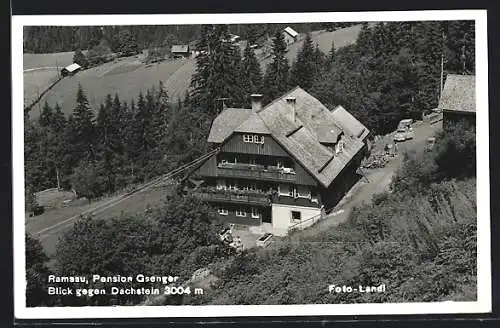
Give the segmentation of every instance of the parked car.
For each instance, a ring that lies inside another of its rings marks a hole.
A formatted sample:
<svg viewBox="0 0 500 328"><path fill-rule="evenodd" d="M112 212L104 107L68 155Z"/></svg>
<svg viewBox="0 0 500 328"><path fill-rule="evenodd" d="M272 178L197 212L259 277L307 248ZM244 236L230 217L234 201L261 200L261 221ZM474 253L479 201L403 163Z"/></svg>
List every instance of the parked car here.
<svg viewBox="0 0 500 328"><path fill-rule="evenodd" d="M413 129L411 126L412 122L413 124L413 119L403 119L405 120L401 120L399 124L396 132L394 136L394 141L399 142L405 141L414 138L414 133Z"/></svg>

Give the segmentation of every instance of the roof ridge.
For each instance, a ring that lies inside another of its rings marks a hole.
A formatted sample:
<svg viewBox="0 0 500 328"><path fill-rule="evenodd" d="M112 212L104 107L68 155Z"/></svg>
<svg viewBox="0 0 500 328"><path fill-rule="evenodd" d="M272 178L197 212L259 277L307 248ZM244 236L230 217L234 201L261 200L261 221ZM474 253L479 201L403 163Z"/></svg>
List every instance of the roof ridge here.
<svg viewBox="0 0 500 328"><path fill-rule="evenodd" d="M271 102L265 106L260 110L256 113L259 113L265 110L270 107L274 104L280 100L281 100L286 96L292 92L298 89L300 89L302 88L298 85L296 86L281 96L275 99Z"/></svg>

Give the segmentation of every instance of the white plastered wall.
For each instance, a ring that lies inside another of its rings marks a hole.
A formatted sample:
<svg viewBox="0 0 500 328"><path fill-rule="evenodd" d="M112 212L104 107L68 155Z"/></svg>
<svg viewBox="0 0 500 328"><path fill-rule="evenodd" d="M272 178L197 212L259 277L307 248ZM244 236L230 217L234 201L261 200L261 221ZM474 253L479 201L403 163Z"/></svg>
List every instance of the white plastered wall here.
<svg viewBox="0 0 500 328"><path fill-rule="evenodd" d="M279 204L272 204L272 225L274 229L281 231L288 231L288 227L299 222L292 222L292 211L297 211L301 213L301 221L304 221L312 217L320 214L320 209L318 208L307 207L295 206Z"/></svg>

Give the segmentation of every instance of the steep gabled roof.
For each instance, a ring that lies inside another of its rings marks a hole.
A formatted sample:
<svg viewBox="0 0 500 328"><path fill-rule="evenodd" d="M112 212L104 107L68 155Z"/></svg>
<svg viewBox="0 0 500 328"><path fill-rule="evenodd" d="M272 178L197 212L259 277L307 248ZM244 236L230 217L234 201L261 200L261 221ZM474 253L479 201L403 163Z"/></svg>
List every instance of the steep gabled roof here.
<svg viewBox="0 0 500 328"><path fill-rule="evenodd" d="M369 131L366 127L351 114L341 106L337 106L336 108L331 111L332 116L344 130L346 132L351 136L358 138L363 139L368 135Z"/></svg>
<svg viewBox="0 0 500 328"><path fill-rule="evenodd" d="M251 113L251 115L233 131L237 132L248 133L264 134L268 134L270 133L267 127L258 113Z"/></svg>
<svg viewBox="0 0 500 328"><path fill-rule="evenodd" d="M250 109L242 109L232 108L224 110L213 122L208 141L220 143L227 139L234 132L269 134L314 177L324 186L328 187L337 176L359 151L364 145L361 139L351 133L344 122L340 120L315 98L299 87L297 87L269 104L258 112L254 112ZM341 137L345 145L342 152L335 153L333 149L324 145L337 143ZM292 119L290 106L285 102L288 97L295 97L295 115ZM346 121L353 126L364 126L360 123L355 125L357 120L352 116Z"/></svg>
<svg viewBox="0 0 500 328"><path fill-rule="evenodd" d="M440 98L438 108L442 110L474 112L476 111L475 90L475 75L462 75L448 74L445 83L442 94Z"/></svg>
<svg viewBox="0 0 500 328"><path fill-rule="evenodd" d="M212 125L207 142L220 143L227 139L239 125L249 118L252 113L252 109L236 108L227 108L220 113L215 119L212 124Z"/></svg>

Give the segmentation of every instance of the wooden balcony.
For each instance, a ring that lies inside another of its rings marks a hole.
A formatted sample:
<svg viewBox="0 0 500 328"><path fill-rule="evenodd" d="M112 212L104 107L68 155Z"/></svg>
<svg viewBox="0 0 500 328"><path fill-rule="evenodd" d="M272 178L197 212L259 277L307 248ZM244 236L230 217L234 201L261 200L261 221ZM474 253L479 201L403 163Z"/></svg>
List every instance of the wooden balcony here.
<svg viewBox="0 0 500 328"><path fill-rule="evenodd" d="M246 204L264 206L269 206L271 203L271 197L265 193L249 192L240 191L236 192L232 191L209 189L204 189L193 193L194 196L197 197L203 201L210 202L227 203L242 204Z"/></svg>
<svg viewBox="0 0 500 328"><path fill-rule="evenodd" d="M277 167L266 167L262 165L240 164L232 164L227 163L223 164L218 164L216 170L216 174L218 177L235 178L239 178L256 180L267 181L288 182L292 183L296 181L296 175L294 171L286 172L282 169L278 169Z"/></svg>
<svg viewBox="0 0 500 328"><path fill-rule="evenodd" d="M312 201L312 200L308 198L296 197L280 195L278 196L277 194L273 196L272 201L273 203L286 205L299 206L307 207L320 208L321 206L319 199L316 198L317 201Z"/></svg>

